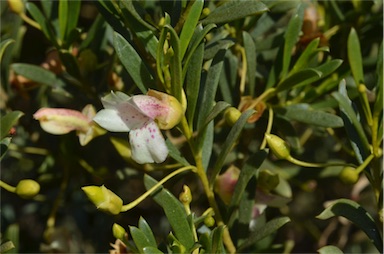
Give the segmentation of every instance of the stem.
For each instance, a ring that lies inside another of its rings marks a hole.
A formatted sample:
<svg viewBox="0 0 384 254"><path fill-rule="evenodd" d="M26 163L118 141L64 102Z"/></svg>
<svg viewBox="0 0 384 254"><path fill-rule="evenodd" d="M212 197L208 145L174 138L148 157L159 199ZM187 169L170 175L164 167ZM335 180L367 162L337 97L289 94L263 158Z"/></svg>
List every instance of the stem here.
<svg viewBox="0 0 384 254"><path fill-rule="evenodd" d="M301 161L292 157L293 156L289 156L289 157L285 159L288 160L290 162L299 166L307 167L318 168L333 166L351 166L355 167L355 165L342 163L313 163Z"/></svg>
<svg viewBox="0 0 384 254"><path fill-rule="evenodd" d="M272 129L273 121L273 111L271 107L269 109L269 115L267 128L265 133L267 134L271 134L270 133ZM267 143L266 137L264 134L264 138L260 147L260 151L261 150L265 148Z"/></svg>
<svg viewBox="0 0 384 254"><path fill-rule="evenodd" d="M202 159L201 152L199 154L195 156L196 164L197 171L196 172L199 177L201 181L206 195L209 203L212 208L214 211L215 216L218 227L219 226L225 225L222 218L220 211L218 207L215 199L213 190L210 186L208 179L203 167L202 163ZM226 246L230 254L231 253L236 253L236 248L234 245L230 235L227 227L224 227L223 238L224 245Z"/></svg>
<svg viewBox="0 0 384 254"><path fill-rule="evenodd" d="M6 183L1 180L0 181L0 187L1 187L10 192L15 193L16 189L16 187L14 187Z"/></svg>
<svg viewBox="0 0 384 254"><path fill-rule="evenodd" d="M276 89L274 88L270 88L268 89L261 94L260 96L256 98L253 102L248 108L252 109L258 104L262 101L267 99L268 97L274 93L275 93Z"/></svg>
<svg viewBox="0 0 384 254"><path fill-rule="evenodd" d="M41 30L41 28L39 24L33 20L28 17L25 13L20 13L20 15L19 15L25 22L39 30Z"/></svg>
<svg viewBox="0 0 384 254"><path fill-rule="evenodd" d="M180 173L190 170L195 171L193 170L197 168L194 166L185 166L187 167L183 167L169 174L148 190L138 198L132 202L126 205L123 205L122 209L121 207L121 212L125 212L133 208L143 201L143 200L155 191L162 185L167 181L174 176L179 174Z"/></svg>
<svg viewBox="0 0 384 254"><path fill-rule="evenodd" d="M241 73L240 88L240 93L241 95L244 94L245 86L246 77L247 69L247 64L245 51L243 47L240 47L239 51L240 51L242 59L242 69Z"/></svg>

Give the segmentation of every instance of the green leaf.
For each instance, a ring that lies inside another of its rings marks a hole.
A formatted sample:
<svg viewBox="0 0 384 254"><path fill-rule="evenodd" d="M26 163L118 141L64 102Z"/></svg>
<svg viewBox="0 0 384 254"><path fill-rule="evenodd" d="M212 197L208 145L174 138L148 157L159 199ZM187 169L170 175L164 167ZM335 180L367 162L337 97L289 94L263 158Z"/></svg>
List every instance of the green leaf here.
<svg viewBox="0 0 384 254"><path fill-rule="evenodd" d="M251 155L242 168L237 182L234 191L231 201L230 206L230 210L235 210L238 206L242 197L246 187L251 178L256 175L257 171L264 161L268 154L265 150L261 150Z"/></svg>
<svg viewBox="0 0 384 254"><path fill-rule="evenodd" d="M7 136L8 136L9 132L14 125L16 125L20 117L24 115L24 113L20 111L13 111L1 117L0 126L1 127L0 130L1 135L0 136L0 140L1 140Z"/></svg>
<svg viewBox="0 0 384 254"><path fill-rule="evenodd" d="M339 85L339 92L333 92L332 96L338 101L342 119L343 119L345 128L353 149L356 157L359 163L364 163L363 162L369 153L369 143L362 126L353 108L352 103L347 94L345 80L342 80Z"/></svg>
<svg viewBox="0 0 384 254"><path fill-rule="evenodd" d="M220 50L225 50L229 48L235 44L234 40L232 39L220 39L222 40L215 41L207 45L205 49L204 56L204 60L208 60L213 58L217 55Z"/></svg>
<svg viewBox="0 0 384 254"><path fill-rule="evenodd" d="M205 123L202 128L204 128L222 112L227 108L231 106L229 103L222 101L220 101L216 103L209 115L208 115L206 120Z"/></svg>
<svg viewBox="0 0 384 254"><path fill-rule="evenodd" d="M295 63L295 64L292 69L291 72L295 72L300 70L308 66L308 63L311 57L313 57L318 52L317 50L320 40L320 38L316 38L309 43L302 54L301 54L299 58Z"/></svg>
<svg viewBox="0 0 384 254"><path fill-rule="evenodd" d="M146 247L142 249L143 253L146 254L163 254L163 252L156 248L152 247L148 246L150 247Z"/></svg>
<svg viewBox="0 0 384 254"><path fill-rule="evenodd" d="M203 167L206 171L207 170L209 165L213 149L214 135L214 122L211 121L204 130L204 132L203 137L199 138L199 142L202 138L203 139L202 146L202 161ZM199 147L201 147L200 144Z"/></svg>
<svg viewBox="0 0 384 254"><path fill-rule="evenodd" d="M172 195L168 190L159 187L159 190L153 193L152 196L157 203L162 207L175 235L180 242L182 244L188 249L192 247L194 243L194 238L190 227L188 222L186 213L182 205L179 200ZM148 175L144 175L144 184L147 190L154 186L158 182Z"/></svg>
<svg viewBox="0 0 384 254"><path fill-rule="evenodd" d="M360 83L364 83L364 76L363 71L362 58L360 44L358 36L356 30L352 27L348 37L347 48L348 46L348 58L351 69L356 85L359 85Z"/></svg>
<svg viewBox="0 0 384 254"><path fill-rule="evenodd" d="M317 250L319 254L343 254L343 250L342 252L338 247L331 245L327 245L329 246L325 246Z"/></svg>
<svg viewBox="0 0 384 254"><path fill-rule="evenodd" d="M0 140L0 161L3 158L8 150L8 148L11 142L12 138L10 137L6 137Z"/></svg>
<svg viewBox="0 0 384 254"><path fill-rule="evenodd" d="M26 4L26 8L35 21L40 25L42 31L46 37L47 38L55 45L55 47L59 48L59 46L56 39L56 35L53 32L52 28L49 26L51 23L47 21L44 15L43 14L35 4L31 2L27 2Z"/></svg>
<svg viewBox="0 0 384 254"><path fill-rule="evenodd" d="M62 81L56 77L56 75L52 72L41 67L36 65L28 64L16 63L18 64L12 64L11 67L15 72L16 73L38 83L46 85L52 87L63 87L64 85L63 81Z"/></svg>
<svg viewBox="0 0 384 254"><path fill-rule="evenodd" d="M257 65L256 58L256 47L254 42L251 36L248 32L244 31L242 32L243 38L244 46L246 57L247 68L248 88L248 94L253 97L254 96L255 88L256 67Z"/></svg>
<svg viewBox="0 0 384 254"><path fill-rule="evenodd" d="M193 35L199 19L201 15L202 10L204 6L204 0L196 0L191 7L182 29L180 36L180 57L183 58L186 51L189 45L191 39Z"/></svg>
<svg viewBox="0 0 384 254"><path fill-rule="evenodd" d="M311 83L318 80L322 75L322 73L314 69L309 68L294 73L286 78L282 80L281 80L276 89L277 93L284 90L291 89L303 86Z"/></svg>
<svg viewBox="0 0 384 254"><path fill-rule="evenodd" d="M211 23L215 23L217 24L222 23L226 23L252 15L256 15L261 14L269 10L268 9L267 6L261 2L257 1L228 1L222 5L212 11L206 18L201 21L203 25Z"/></svg>
<svg viewBox="0 0 384 254"><path fill-rule="evenodd" d="M16 41L12 39L7 39L3 41L0 44L0 63L2 62L2 58L6 48L10 45Z"/></svg>
<svg viewBox="0 0 384 254"><path fill-rule="evenodd" d="M269 221L262 227L252 232L247 240L246 240L239 246L238 250L239 252L251 246L262 239L271 234L275 232L284 225L289 222L290 222L290 218L288 217L279 217L281 218L276 218Z"/></svg>
<svg viewBox="0 0 384 254"><path fill-rule="evenodd" d="M14 246L14 248L13 248L9 251L6 253L20 253L19 247L20 245L20 228L18 224L11 224L6 230L6 231L3 237L10 240ZM2 250L1 251L1 253L4 253ZM11 247L11 245L7 246L10 247ZM1 247L3 247L2 245Z"/></svg>
<svg viewBox="0 0 384 254"><path fill-rule="evenodd" d="M70 52L67 50L61 50L59 51L60 59L61 59L64 66L65 66L66 70L70 75L79 80L83 79L81 74L77 58Z"/></svg>
<svg viewBox="0 0 384 254"><path fill-rule="evenodd" d="M226 252L224 247L223 240L224 226L219 226L212 230L211 235L211 242L212 248L210 253L220 253L225 254Z"/></svg>
<svg viewBox="0 0 384 254"><path fill-rule="evenodd" d="M61 40L65 40L67 28L68 18L68 0L62 0L60 1L59 2L59 30L60 38Z"/></svg>
<svg viewBox="0 0 384 254"><path fill-rule="evenodd" d="M341 65L343 61L339 59L334 59L319 66L314 68L316 70L323 74L320 76L323 78L331 74Z"/></svg>
<svg viewBox="0 0 384 254"><path fill-rule="evenodd" d="M186 166L190 165L189 163L183 156L180 152L178 148L168 139L166 140L166 144L167 146L169 151L169 155L174 159L180 163L184 166Z"/></svg>
<svg viewBox="0 0 384 254"><path fill-rule="evenodd" d="M114 35L114 45L117 55L127 71L130 75L137 86L143 94L146 94L148 87L154 86L154 79L152 75L147 68L144 62L136 51L129 42L125 40L123 36L115 32Z"/></svg>
<svg viewBox="0 0 384 254"><path fill-rule="evenodd" d="M283 63L280 77L285 78L288 72L291 60L291 57L292 51L296 44L299 38L299 34L300 34L303 21L304 9L302 4L300 4L297 9L297 13L293 16L288 24L288 26L284 36L285 41L284 45L283 54Z"/></svg>
<svg viewBox="0 0 384 254"><path fill-rule="evenodd" d="M189 65L187 71L185 83L186 83L185 88L187 100L187 105L188 105L186 113L187 120L189 124L190 128L192 128L194 121L195 111L199 94L201 77L203 61L204 49L204 45L202 42L195 51L192 57Z"/></svg>
<svg viewBox="0 0 384 254"><path fill-rule="evenodd" d="M362 207L354 201L347 199L339 199L332 202L322 213L315 217L319 218L317 219L325 220L335 216L341 216L346 218L352 222L367 234L368 238L372 241L381 254L383 251L383 242L379 230L378 230L374 221L370 214Z"/></svg>
<svg viewBox="0 0 384 254"><path fill-rule="evenodd" d="M310 108L308 104L296 104L298 105L293 105L282 108L275 109L275 112L289 119L317 126L328 128L334 128L343 127L343 119L338 116L333 114L318 110L314 110Z"/></svg>
<svg viewBox="0 0 384 254"><path fill-rule="evenodd" d="M210 178L210 185L214 184L216 177L220 172L227 156L229 153L233 148L244 126L247 122L248 118L256 111L253 110L248 110L244 112L243 112L239 119L237 121L233 126L226 139L223 145L222 146L222 150L221 150L213 169Z"/></svg>
<svg viewBox="0 0 384 254"><path fill-rule="evenodd" d="M157 248L156 247L158 246L152 246L152 244L144 232L138 228L133 226L130 226L129 228L131 236L136 246L140 253L144 253L143 250L145 247L149 247L149 246Z"/></svg>
<svg viewBox="0 0 384 254"><path fill-rule="evenodd" d="M146 221L143 217L140 217L138 224L139 229L142 231L148 240L151 246L156 247L157 245L155 238L153 234L152 230Z"/></svg>

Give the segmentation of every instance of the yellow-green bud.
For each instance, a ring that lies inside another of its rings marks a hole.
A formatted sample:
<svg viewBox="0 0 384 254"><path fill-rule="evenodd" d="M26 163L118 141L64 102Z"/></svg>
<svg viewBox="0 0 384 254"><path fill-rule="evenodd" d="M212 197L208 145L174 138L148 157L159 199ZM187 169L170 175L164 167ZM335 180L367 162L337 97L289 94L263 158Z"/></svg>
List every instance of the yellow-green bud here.
<svg viewBox="0 0 384 254"><path fill-rule="evenodd" d="M348 167L342 168L344 169L340 172L339 177L343 183L344 182L346 184L353 184L357 182L359 178L359 173L355 168L347 166Z"/></svg>
<svg viewBox="0 0 384 254"><path fill-rule="evenodd" d="M233 126L240 117L241 116L241 112L236 108L235 107L231 107L227 109L224 114L224 118L226 122L229 126Z"/></svg>
<svg viewBox="0 0 384 254"><path fill-rule="evenodd" d="M190 189L187 185L184 185L183 188L183 192L181 192L179 196L179 200L185 205L189 205L192 201L192 195Z"/></svg>
<svg viewBox="0 0 384 254"><path fill-rule="evenodd" d="M108 189L103 185L101 187L97 186L90 186L82 187L82 189L90 200L92 202L96 205L97 209L98 209L104 212L114 215L116 215L120 213L123 205L123 203L122 199L110 190Z"/></svg>
<svg viewBox="0 0 384 254"><path fill-rule="evenodd" d="M126 234L126 230L120 225L116 223L114 223L112 227L113 236L117 239L118 239L123 241L125 238Z"/></svg>
<svg viewBox="0 0 384 254"><path fill-rule="evenodd" d="M215 220L212 216L208 216L204 219L204 223L207 227L211 227L215 225Z"/></svg>
<svg viewBox="0 0 384 254"><path fill-rule="evenodd" d="M274 173L267 169L263 169L259 171L257 184L259 188L264 189L262 190L270 191L276 188L276 187L279 183L279 178L278 174Z"/></svg>
<svg viewBox="0 0 384 254"><path fill-rule="evenodd" d="M286 142L284 140L277 136L273 134L265 134L266 140L268 144L269 148L270 148L275 156L280 159L286 159L290 157L290 149Z"/></svg>
<svg viewBox="0 0 384 254"><path fill-rule="evenodd" d="M204 18L208 16L210 13L210 9L206 7L206 9L205 7L202 11L201 17L199 18Z"/></svg>
<svg viewBox="0 0 384 254"><path fill-rule="evenodd" d="M22 0L8 0L8 4L11 10L12 11L17 14L21 14L24 13L24 4Z"/></svg>
<svg viewBox="0 0 384 254"><path fill-rule="evenodd" d="M19 182L16 187L15 193L19 196L23 198L28 199L32 198L38 194L40 190L40 185L36 181L29 179L24 179Z"/></svg>

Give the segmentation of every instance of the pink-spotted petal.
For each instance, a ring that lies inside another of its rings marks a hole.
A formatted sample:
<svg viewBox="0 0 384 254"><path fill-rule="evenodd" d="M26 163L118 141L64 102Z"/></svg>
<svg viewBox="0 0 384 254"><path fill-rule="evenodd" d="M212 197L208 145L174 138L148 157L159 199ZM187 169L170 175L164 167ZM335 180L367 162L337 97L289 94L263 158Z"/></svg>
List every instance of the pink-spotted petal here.
<svg viewBox="0 0 384 254"><path fill-rule="evenodd" d="M118 112L119 116L129 129L137 129L141 128L144 124L150 120L150 118L144 114L136 107L129 101L127 102L121 103L115 108Z"/></svg>
<svg viewBox="0 0 384 254"><path fill-rule="evenodd" d="M157 118L159 116L167 116L167 115L169 111L169 107L156 98L151 96L145 95L136 95L131 98L130 103L134 105L136 107L144 114L150 118L153 119Z"/></svg>
<svg viewBox="0 0 384 254"><path fill-rule="evenodd" d="M168 149L165 142L164 138L155 122L149 121L143 126L139 129L134 129L129 133L129 137L132 151L132 158L137 162L141 164L154 162L159 163L164 162L167 157L168 153Z"/></svg>

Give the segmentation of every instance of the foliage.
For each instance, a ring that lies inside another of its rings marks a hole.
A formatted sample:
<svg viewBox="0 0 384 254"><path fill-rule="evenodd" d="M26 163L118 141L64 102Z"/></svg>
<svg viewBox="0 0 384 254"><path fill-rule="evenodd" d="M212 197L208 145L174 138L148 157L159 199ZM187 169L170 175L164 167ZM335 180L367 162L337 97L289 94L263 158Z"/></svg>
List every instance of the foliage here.
<svg viewBox="0 0 384 254"><path fill-rule="evenodd" d="M383 8L382 1L206 1L202 0L188 1L37 1L1 0L1 39L0 48L1 70L1 188L1 252L17 253L36 252L92 253L96 252L127 253L300 253L309 252L330 253L383 253L383 167L382 163L383 115ZM152 128L162 131L151 144ZM147 146L146 155L138 154L140 144ZM108 132L103 128L114 131L122 129L124 133ZM120 122L128 125L120 129Z"/></svg>

